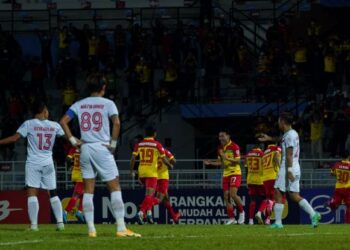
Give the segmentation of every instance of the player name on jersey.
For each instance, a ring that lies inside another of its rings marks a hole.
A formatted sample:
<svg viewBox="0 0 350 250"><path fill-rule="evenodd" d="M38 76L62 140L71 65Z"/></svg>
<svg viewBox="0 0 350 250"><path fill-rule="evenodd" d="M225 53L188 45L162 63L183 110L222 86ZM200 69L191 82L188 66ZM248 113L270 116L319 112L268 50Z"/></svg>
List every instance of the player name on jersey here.
<svg viewBox="0 0 350 250"><path fill-rule="evenodd" d="M52 132L56 130L55 129L51 127L34 127L34 131L48 132Z"/></svg>
<svg viewBox="0 0 350 250"><path fill-rule="evenodd" d="M84 104L79 107L82 109L103 109L104 107L104 105L100 104Z"/></svg>

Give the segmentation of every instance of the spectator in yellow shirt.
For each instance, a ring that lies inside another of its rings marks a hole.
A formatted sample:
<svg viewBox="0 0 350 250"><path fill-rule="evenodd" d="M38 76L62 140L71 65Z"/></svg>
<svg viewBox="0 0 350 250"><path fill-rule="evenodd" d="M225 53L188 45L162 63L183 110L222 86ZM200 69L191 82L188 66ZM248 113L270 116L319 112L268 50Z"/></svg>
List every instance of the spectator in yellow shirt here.
<svg viewBox="0 0 350 250"><path fill-rule="evenodd" d="M145 61L146 60L142 57L141 56L138 62L135 67L136 78L138 85L138 87L142 92L143 103L145 104L149 103L151 92L153 88L153 84L151 78L151 73L152 73L150 68Z"/></svg>
<svg viewBox="0 0 350 250"><path fill-rule="evenodd" d="M310 132L311 150L312 156L314 159L318 158L322 158L322 147L323 127L323 122L319 114L314 114L310 122Z"/></svg>
<svg viewBox="0 0 350 250"><path fill-rule="evenodd" d="M324 80L326 81L326 85L327 85L331 82L333 82L337 87L336 74L336 57L334 53L330 50L327 50L324 57Z"/></svg>
<svg viewBox="0 0 350 250"><path fill-rule="evenodd" d="M305 46L303 41L301 40L299 40L297 47L294 53L294 63L296 64L299 73L305 73L307 70L307 62L308 64L307 55L307 51L306 46Z"/></svg>
<svg viewBox="0 0 350 250"><path fill-rule="evenodd" d="M63 91L62 96L63 100L62 105L62 112L66 112L66 111L74 102L76 98L76 93L71 83L68 81L64 90Z"/></svg>

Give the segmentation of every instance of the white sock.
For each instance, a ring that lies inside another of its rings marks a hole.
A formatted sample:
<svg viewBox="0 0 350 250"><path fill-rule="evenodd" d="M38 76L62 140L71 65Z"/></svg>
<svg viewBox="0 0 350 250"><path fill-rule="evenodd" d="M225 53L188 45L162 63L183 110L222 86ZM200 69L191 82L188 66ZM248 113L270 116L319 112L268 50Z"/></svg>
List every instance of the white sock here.
<svg viewBox="0 0 350 250"><path fill-rule="evenodd" d="M83 198L83 210L85 219L88 226L89 233L90 232L96 232L96 230L94 224L94 211L93 196L95 195L88 193L84 193Z"/></svg>
<svg viewBox="0 0 350 250"><path fill-rule="evenodd" d="M117 231L125 231L126 229L124 218L125 214L124 205L122 198L122 196L121 191L115 191L111 193L111 203L113 211L117 224Z"/></svg>
<svg viewBox="0 0 350 250"><path fill-rule="evenodd" d="M311 218L315 215L315 211L314 210L311 206L306 199L302 199L302 200L298 202L300 203L298 203L301 208L307 213L309 214L310 218Z"/></svg>
<svg viewBox="0 0 350 250"><path fill-rule="evenodd" d="M50 198L50 201L52 209L54 213L54 215L58 224L61 223L63 223L63 212L61 202L58 196L53 196L55 197Z"/></svg>
<svg viewBox="0 0 350 250"><path fill-rule="evenodd" d="M275 223L278 224L282 224L282 215L284 207L284 204L279 203L275 203L274 209L275 215Z"/></svg>
<svg viewBox="0 0 350 250"><path fill-rule="evenodd" d="M29 218L31 223L31 227L32 229L36 229L37 228L38 220L39 205L38 198L35 196L30 196L27 201L28 205L28 210Z"/></svg>

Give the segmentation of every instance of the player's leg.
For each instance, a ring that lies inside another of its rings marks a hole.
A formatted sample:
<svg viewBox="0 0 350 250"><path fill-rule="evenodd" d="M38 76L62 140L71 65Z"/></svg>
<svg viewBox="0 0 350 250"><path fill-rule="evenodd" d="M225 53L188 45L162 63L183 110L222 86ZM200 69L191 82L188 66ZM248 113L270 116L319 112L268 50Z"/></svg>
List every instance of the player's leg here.
<svg viewBox="0 0 350 250"><path fill-rule="evenodd" d="M270 226L273 228L283 228L282 221L282 216L284 207L283 198L284 193L278 188L276 188L275 191L274 199L275 199L274 211L275 215L275 223Z"/></svg>
<svg viewBox="0 0 350 250"><path fill-rule="evenodd" d="M79 198L79 194L77 194L75 190L76 190L76 187L77 183L75 183L74 186L74 190L72 195L65 209L66 214L67 213L70 213L71 211L76 205Z"/></svg>
<svg viewBox="0 0 350 250"><path fill-rule="evenodd" d="M37 196L38 196L38 191L40 187L41 181L41 169L38 169L34 166L30 166L26 165L25 168L25 183L27 188L27 192L28 200L27 198L28 209L28 213L31 224L30 229L34 231L38 231L38 220L39 204Z"/></svg>
<svg viewBox="0 0 350 250"><path fill-rule="evenodd" d="M94 205L93 200L95 185L95 179L93 178L84 178L83 181L84 185L83 206L83 211L86 223L87 223L88 229L89 237L96 237L96 229L94 223Z"/></svg>
<svg viewBox="0 0 350 250"><path fill-rule="evenodd" d="M256 190L256 186L254 185L248 185L248 193L250 198L249 209L249 225L253 225L254 223L254 218L256 206L256 194L257 196Z"/></svg>
<svg viewBox="0 0 350 250"><path fill-rule="evenodd" d="M117 231L116 236L119 237L141 237L141 235L137 234L126 228L125 221L124 222L125 212L124 203L122 197L121 189L119 181L119 175L117 172L116 176L118 176L112 180L106 181L106 183L107 187L110 192L111 204L116 221L117 225Z"/></svg>
<svg viewBox="0 0 350 250"><path fill-rule="evenodd" d="M63 213L62 204L60 199L57 194L56 185L56 175L54 165L52 165L54 164L43 167L42 172L41 188L45 189L49 191L50 199L51 206L56 220L57 222L57 230L60 231L64 230L63 217Z"/></svg>
<svg viewBox="0 0 350 250"><path fill-rule="evenodd" d="M275 221L271 226L271 228L283 228L282 221L282 217L284 206L283 197L286 191L286 175L285 168L280 168L277 178L274 184L274 197L275 203L274 205Z"/></svg>
<svg viewBox="0 0 350 250"><path fill-rule="evenodd" d="M267 204L266 211L265 216L266 214L265 223L265 224L269 225L270 223L270 218L271 216L274 203L274 180L268 180L270 181L265 181L264 184L265 191Z"/></svg>
<svg viewBox="0 0 350 250"><path fill-rule="evenodd" d="M179 221L179 220L181 216L180 212L175 212L171 204L169 197L168 192L167 192L163 200L163 203L168 212L172 218L175 224L176 223Z"/></svg>
<svg viewBox="0 0 350 250"><path fill-rule="evenodd" d="M324 207L329 207L333 210L337 209L340 204L341 204L342 200L342 196L340 190L341 189L335 189L334 193L332 197L328 202L324 204L326 206Z"/></svg>
<svg viewBox="0 0 350 250"><path fill-rule="evenodd" d="M53 211L55 218L57 222L57 231L60 231L64 230L63 217L63 213L62 204L60 199L57 194L57 190L55 189L51 189L53 190L49 190L50 199L51 207Z"/></svg>
<svg viewBox="0 0 350 250"><path fill-rule="evenodd" d="M249 211L249 225L254 225L254 218L256 206L256 197L254 196L250 196Z"/></svg>
<svg viewBox="0 0 350 250"><path fill-rule="evenodd" d="M227 222L226 221L226 225L237 224L237 222L235 218L234 209L232 202L231 202L229 181L229 177L225 176L223 176L222 181L222 187L224 196L224 200L227 212L228 218L229 218Z"/></svg>
<svg viewBox="0 0 350 250"><path fill-rule="evenodd" d="M154 205L159 204L159 200L154 198L154 196L157 184L157 178L142 178L142 181L145 186L145 197L140 206L140 209L138 215L139 219L139 223L142 224L144 219L147 212L147 211L152 209Z"/></svg>
<svg viewBox="0 0 350 250"><path fill-rule="evenodd" d="M30 229L34 231L37 231L38 229L38 220L39 204L37 196L38 196L38 190L37 188L27 187L27 194L28 198L27 202L28 206L28 213L31 224Z"/></svg>
<svg viewBox="0 0 350 250"><path fill-rule="evenodd" d="M177 223L180 217L180 213L175 213L169 199L168 190L169 184L169 180L165 179L159 179L157 182L157 188L156 190L157 194L157 198L163 203L174 223Z"/></svg>
<svg viewBox="0 0 350 250"><path fill-rule="evenodd" d="M315 212L315 211L311 206L307 200L300 196L299 191L300 193L300 187L299 183L300 177L301 176L295 175L295 180L293 181L289 181L289 197L290 197L292 201L296 202L307 214L309 214L312 224L313 227L317 227L319 221L321 217L319 213Z"/></svg>
<svg viewBox="0 0 350 250"><path fill-rule="evenodd" d="M77 202L75 205L77 206L77 210L76 215L75 215L79 222L80 222L84 223L85 221L83 213L83 208L82 203L84 190L84 186L83 182L77 182L75 185L74 194L75 194L77 198Z"/></svg>
<svg viewBox="0 0 350 250"><path fill-rule="evenodd" d="M226 225L237 224L237 222L235 218L234 209L234 207L231 201L230 193L229 189L225 190L224 191L224 199L226 207L228 218L229 216L229 219L226 224Z"/></svg>
<svg viewBox="0 0 350 250"><path fill-rule="evenodd" d="M242 201L240 197L239 195L238 197L238 188L240 187L241 183L241 176L235 175L236 176L231 176L229 181L230 190L229 188L230 194L230 196L234 201L237 207L238 213L239 213L238 224L244 224L245 218L245 214Z"/></svg>
<svg viewBox="0 0 350 250"><path fill-rule="evenodd" d="M261 197L261 202L258 211L255 215L255 217L258 222L258 224L264 224L264 222L262 218L262 216L263 212L266 216L266 213L265 213L269 203L267 199L267 196L263 185L259 185L258 188L258 196Z"/></svg>

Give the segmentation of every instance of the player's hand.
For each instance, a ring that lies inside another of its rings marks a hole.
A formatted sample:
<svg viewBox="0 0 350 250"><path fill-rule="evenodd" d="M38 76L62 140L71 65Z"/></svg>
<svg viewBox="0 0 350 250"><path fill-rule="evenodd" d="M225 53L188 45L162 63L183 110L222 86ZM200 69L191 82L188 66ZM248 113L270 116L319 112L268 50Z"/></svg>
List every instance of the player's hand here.
<svg viewBox="0 0 350 250"><path fill-rule="evenodd" d="M141 178L138 178L138 182L140 186L143 186L143 182L139 179Z"/></svg>
<svg viewBox="0 0 350 250"><path fill-rule="evenodd" d="M116 148L117 147L114 147L109 144L101 144L104 146L113 154L115 152Z"/></svg>
<svg viewBox="0 0 350 250"><path fill-rule="evenodd" d="M271 137L266 134L262 133L258 138L259 141L262 142L272 141L272 137Z"/></svg>
<svg viewBox="0 0 350 250"><path fill-rule="evenodd" d="M208 166L212 164L211 163L209 160L204 160L203 163Z"/></svg>
<svg viewBox="0 0 350 250"><path fill-rule="evenodd" d="M226 161L230 160L228 156L227 155L223 153L224 154L220 155L222 160L226 160Z"/></svg>
<svg viewBox="0 0 350 250"><path fill-rule="evenodd" d="M295 178L292 172L288 172L288 179L293 182L295 179Z"/></svg>
<svg viewBox="0 0 350 250"><path fill-rule="evenodd" d="M132 178L133 179L134 179L136 175L135 172L136 171L131 171L130 174Z"/></svg>
<svg viewBox="0 0 350 250"><path fill-rule="evenodd" d="M72 135L69 139L70 143L71 141L72 146L74 146L76 148L81 148L79 147L83 144L81 140L76 138L73 136Z"/></svg>

